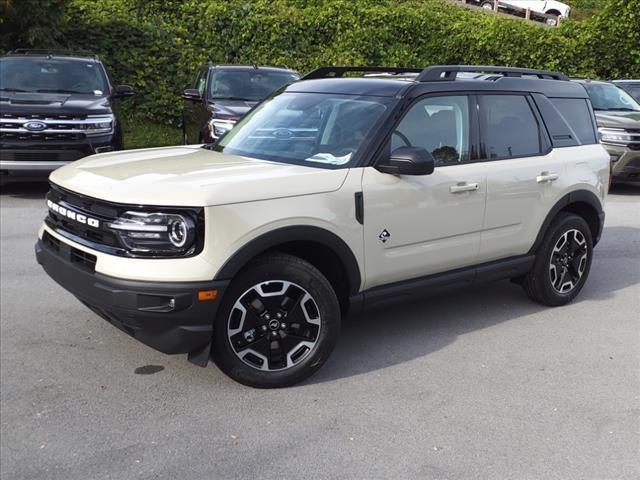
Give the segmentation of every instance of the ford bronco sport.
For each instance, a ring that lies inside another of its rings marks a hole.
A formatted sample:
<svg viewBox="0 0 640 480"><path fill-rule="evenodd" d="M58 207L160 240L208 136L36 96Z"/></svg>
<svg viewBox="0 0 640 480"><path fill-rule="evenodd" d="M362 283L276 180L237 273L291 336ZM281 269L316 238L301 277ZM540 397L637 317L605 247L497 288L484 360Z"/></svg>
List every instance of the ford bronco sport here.
<svg viewBox="0 0 640 480"><path fill-rule="evenodd" d="M261 103L215 144L152 149L95 155L52 172L47 214L36 245L37 259L48 274L97 314L140 341L165 353L188 353L189 360L204 367L211 357L234 380L256 387L280 387L297 383L317 371L330 355L339 333L342 314L385 301L441 292L449 288L508 278L521 284L532 299L548 306L564 305L576 297L585 284L604 221L603 205L609 179L609 156L597 140L594 115L585 89L558 73L501 67L434 66L423 70L325 66ZM493 72L492 80L457 79L457 72ZM390 78L346 78L364 72L386 72Z"/></svg>
<svg viewBox="0 0 640 480"><path fill-rule="evenodd" d="M0 176L0 180L39 178L44 179L53 170L67 163L92 154L123 149L123 140L120 125L114 113L114 100L134 94L132 88L126 85L113 86L101 61L93 54L81 52L21 49L13 51L0 58Z"/></svg>

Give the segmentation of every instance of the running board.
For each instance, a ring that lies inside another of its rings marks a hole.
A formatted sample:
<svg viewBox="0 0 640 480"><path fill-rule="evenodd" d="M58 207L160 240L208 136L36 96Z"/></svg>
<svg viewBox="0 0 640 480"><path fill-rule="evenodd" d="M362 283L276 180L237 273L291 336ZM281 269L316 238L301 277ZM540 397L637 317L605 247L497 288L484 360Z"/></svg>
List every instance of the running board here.
<svg viewBox="0 0 640 480"><path fill-rule="evenodd" d="M350 302L354 312L375 306L395 301L407 300L413 298L431 296L464 287L522 276L531 271L536 256L531 254L509 258L422 277L380 286L372 288L351 297Z"/></svg>

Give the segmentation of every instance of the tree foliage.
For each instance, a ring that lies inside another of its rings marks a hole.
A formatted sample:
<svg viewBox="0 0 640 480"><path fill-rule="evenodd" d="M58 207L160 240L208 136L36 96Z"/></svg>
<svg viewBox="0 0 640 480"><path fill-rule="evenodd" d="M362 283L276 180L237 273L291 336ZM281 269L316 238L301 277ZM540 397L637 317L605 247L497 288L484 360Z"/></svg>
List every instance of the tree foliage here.
<svg viewBox="0 0 640 480"><path fill-rule="evenodd" d="M304 72L322 65L395 65L421 67L431 64L494 64L558 70L570 75L606 78L640 76L640 0L599 0L606 5L600 13L584 21L566 21L558 28L548 28L523 21L461 8L439 0L102 0L69 0L59 25L66 46L93 50L101 56L117 82L132 84L140 94L131 101L131 110L141 117L178 123L181 109L179 94L191 81L197 67L205 62L274 65L288 66ZM33 37L25 46L39 46L38 37ZM54 0L41 0L41 3L61 3Z"/></svg>

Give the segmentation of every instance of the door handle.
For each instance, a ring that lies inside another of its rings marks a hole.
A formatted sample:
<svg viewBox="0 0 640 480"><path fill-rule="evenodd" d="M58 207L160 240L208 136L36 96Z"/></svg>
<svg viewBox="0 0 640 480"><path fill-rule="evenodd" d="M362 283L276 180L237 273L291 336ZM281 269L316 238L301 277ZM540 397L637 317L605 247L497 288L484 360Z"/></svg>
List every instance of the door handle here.
<svg viewBox="0 0 640 480"><path fill-rule="evenodd" d="M457 193L461 193L480 190L479 189L479 184L477 183L473 183L461 182L456 185L454 185L450 186L450 193L457 194Z"/></svg>
<svg viewBox="0 0 640 480"><path fill-rule="evenodd" d="M560 175L545 171L535 178L538 183L544 183L556 181L559 177L559 176Z"/></svg>

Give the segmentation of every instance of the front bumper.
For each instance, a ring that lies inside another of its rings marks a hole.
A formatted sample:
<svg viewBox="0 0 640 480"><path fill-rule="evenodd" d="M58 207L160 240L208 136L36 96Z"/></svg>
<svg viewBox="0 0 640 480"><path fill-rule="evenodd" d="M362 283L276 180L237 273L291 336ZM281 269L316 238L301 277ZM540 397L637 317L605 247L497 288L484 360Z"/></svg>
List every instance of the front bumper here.
<svg viewBox="0 0 640 480"><path fill-rule="evenodd" d="M607 151L612 156L612 160L616 159L612 164L612 178L614 182L640 182L640 150L634 150L629 147L607 144L603 144Z"/></svg>
<svg viewBox="0 0 640 480"><path fill-rule="evenodd" d="M145 344L163 353L170 354L204 352L207 359L212 336L213 324L224 291L228 285L229 281L193 282L180 282L176 283L132 281L115 278L92 271L87 262L79 261L76 249L62 242L57 250L39 239L35 247L37 260L49 276L96 313L124 332ZM215 300L198 301L198 291L217 289L217 296ZM200 360L198 364L206 364L206 360Z"/></svg>

